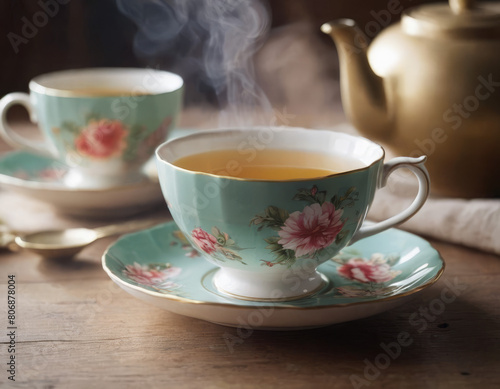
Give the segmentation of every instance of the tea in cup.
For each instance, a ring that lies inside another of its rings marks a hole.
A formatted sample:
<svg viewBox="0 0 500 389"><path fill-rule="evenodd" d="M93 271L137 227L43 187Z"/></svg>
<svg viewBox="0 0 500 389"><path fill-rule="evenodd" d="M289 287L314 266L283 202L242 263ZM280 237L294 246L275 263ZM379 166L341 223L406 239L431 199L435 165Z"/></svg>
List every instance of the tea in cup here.
<svg viewBox="0 0 500 389"><path fill-rule="evenodd" d="M275 127L231 130L203 131L163 143L156 151L158 174L163 193L173 218L190 243L209 261L219 267L214 277L214 285L220 292L236 298L259 301L278 301L298 299L316 292L324 286L325 278L317 269L319 265L335 256L342 248L359 240L398 225L416 213L427 199L429 191L429 177L424 165L425 158L398 157L384 164L384 151L382 147L366 139L332 131ZM407 168L415 174L419 183L419 191L413 203L405 210L387 220L371 225L362 225L377 188L384 186L389 175L398 168Z"/></svg>
<svg viewBox="0 0 500 389"><path fill-rule="evenodd" d="M30 94L12 93L5 96L0 100L0 134L10 145L59 160L71 168L64 178L65 185L78 188L96 188L114 186L140 181L143 176L142 170L158 145L165 141L169 129L174 127L182 105L183 81L181 77L169 72L151 69L121 68L92 68L86 69L60 71L35 77L29 84ZM31 120L39 125L44 137L44 142L36 142L22 136L14 130L7 121L7 113L10 107L17 104L22 105L28 110Z"/></svg>

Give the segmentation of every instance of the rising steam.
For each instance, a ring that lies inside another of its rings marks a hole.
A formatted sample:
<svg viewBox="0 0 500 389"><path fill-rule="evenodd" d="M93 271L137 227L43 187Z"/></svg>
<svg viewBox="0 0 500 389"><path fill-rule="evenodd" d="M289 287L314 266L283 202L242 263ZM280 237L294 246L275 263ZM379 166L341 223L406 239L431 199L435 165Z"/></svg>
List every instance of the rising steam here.
<svg viewBox="0 0 500 389"><path fill-rule="evenodd" d="M220 127L269 124L273 115L272 108L264 93L255 81L253 58L255 53L260 47L270 27L270 19L267 6L262 0L117 0L119 9L136 23L138 30L134 43L135 52L140 56L159 56L176 50L176 55L191 72L201 73L214 91L223 105L220 117ZM259 116L254 115L256 111L261 112Z"/></svg>

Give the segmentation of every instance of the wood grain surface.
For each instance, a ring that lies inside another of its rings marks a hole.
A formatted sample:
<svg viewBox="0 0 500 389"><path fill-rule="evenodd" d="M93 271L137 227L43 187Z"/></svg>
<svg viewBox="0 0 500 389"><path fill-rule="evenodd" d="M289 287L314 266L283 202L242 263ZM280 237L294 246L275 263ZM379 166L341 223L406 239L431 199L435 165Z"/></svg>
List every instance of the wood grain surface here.
<svg viewBox="0 0 500 389"><path fill-rule="evenodd" d="M101 268L101 254L115 238L108 238L91 245L71 261L46 260L27 252L0 252L0 321L2 330L0 356L0 387L31 388L304 388L492 388L500 387L500 299L499 295L500 257L437 241L430 241L447 262L446 270L440 281L419 295L410 303L393 310L365 319L312 330L280 332L225 327L173 314L148 305L118 289ZM74 226L97 226L111 222L66 218L45 205L9 192L0 188L0 218L12 227L23 231ZM8 340L7 333L7 278L11 273L16 278L16 381L10 383L6 369ZM135 218L155 216L169 218L166 205ZM406 346L394 346L400 336L406 336Z"/></svg>

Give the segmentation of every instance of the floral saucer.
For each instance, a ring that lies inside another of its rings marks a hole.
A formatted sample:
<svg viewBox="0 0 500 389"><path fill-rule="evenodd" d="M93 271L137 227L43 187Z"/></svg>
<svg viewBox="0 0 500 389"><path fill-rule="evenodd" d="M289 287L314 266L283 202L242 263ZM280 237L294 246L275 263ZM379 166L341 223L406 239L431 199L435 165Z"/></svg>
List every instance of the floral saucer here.
<svg viewBox="0 0 500 389"><path fill-rule="evenodd" d="M338 255L318 268L325 278L325 286L316 293L298 300L283 302L255 302L236 299L219 292L213 285L213 278L218 268L202 258L189 244L174 222L169 222L150 229L123 236L108 248L102 259L104 269L113 281L133 296L172 312L224 325L257 329L272 329L277 330L319 327L366 317L388 310L406 302L416 294L437 281L444 270L444 262L437 251L425 240L414 235L397 229L391 229L360 241L345 249Z"/></svg>
<svg viewBox="0 0 500 389"><path fill-rule="evenodd" d="M144 178L140 181L124 185L100 189L83 189L71 188L65 185L62 179L69 169L57 160L23 151L16 151L0 156L0 183L2 187L55 206L61 212L70 215L92 217L129 216L153 207L164 202L153 159L146 165Z"/></svg>

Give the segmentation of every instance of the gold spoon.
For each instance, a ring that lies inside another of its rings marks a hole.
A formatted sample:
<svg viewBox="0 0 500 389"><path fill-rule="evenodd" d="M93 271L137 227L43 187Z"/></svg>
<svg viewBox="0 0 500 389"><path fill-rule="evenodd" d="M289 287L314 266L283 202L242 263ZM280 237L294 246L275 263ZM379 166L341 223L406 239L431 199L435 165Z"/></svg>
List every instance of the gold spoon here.
<svg viewBox="0 0 500 389"><path fill-rule="evenodd" d="M153 220L148 220L136 221L123 224L116 224L92 229L84 228L74 228L62 230L51 230L32 233L17 236L14 241L19 247L33 252L45 258L60 258L73 256L87 246L99 239L106 237L130 232L141 229L148 228L162 221L157 219Z"/></svg>

